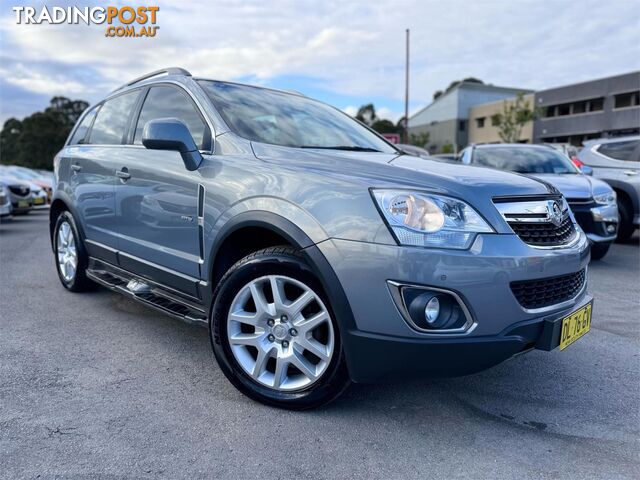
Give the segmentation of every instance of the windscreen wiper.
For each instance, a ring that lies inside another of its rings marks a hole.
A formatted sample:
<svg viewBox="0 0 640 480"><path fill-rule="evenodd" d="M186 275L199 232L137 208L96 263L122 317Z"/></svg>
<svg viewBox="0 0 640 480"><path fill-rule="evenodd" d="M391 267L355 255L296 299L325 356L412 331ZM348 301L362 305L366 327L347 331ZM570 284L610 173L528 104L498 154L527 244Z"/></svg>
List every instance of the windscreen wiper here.
<svg viewBox="0 0 640 480"><path fill-rule="evenodd" d="M312 149L316 149L339 150L345 151L366 152L380 152L380 150L368 147L354 146L347 146L349 145L341 146L322 146L304 145L297 148Z"/></svg>

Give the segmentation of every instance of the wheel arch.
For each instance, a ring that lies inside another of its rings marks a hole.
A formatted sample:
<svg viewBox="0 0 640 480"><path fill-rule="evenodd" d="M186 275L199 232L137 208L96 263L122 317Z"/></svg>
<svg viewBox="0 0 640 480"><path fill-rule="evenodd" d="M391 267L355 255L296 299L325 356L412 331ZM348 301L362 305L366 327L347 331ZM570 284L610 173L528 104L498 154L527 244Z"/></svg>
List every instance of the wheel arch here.
<svg viewBox="0 0 640 480"><path fill-rule="evenodd" d="M298 249L303 253L305 259L320 282L330 302L343 337L344 342L349 331L355 328L355 323L349 302L339 280L330 264L311 237L291 220L275 213L262 211L246 212L237 215L227 222L217 235L217 241L211 250L207 274L212 305L214 300L213 293L219 280L226 271L226 266L230 267L238 260L245 256L242 250L229 256L229 248L235 246L242 235L252 235L267 231L272 244L264 247L257 243L253 251L270 246L286 244Z"/></svg>
<svg viewBox="0 0 640 480"><path fill-rule="evenodd" d="M633 187L628 184L624 182L612 180L607 182L616 192L618 196L628 203L632 210L632 214L636 214L640 212L640 200L638 196Z"/></svg>
<svg viewBox="0 0 640 480"><path fill-rule="evenodd" d="M51 245L53 249L53 234L58 216L64 211L69 211L74 218L78 232L83 240L85 237L82 222L77 210L68 196L62 192L58 191L54 196L49 211L49 232Z"/></svg>

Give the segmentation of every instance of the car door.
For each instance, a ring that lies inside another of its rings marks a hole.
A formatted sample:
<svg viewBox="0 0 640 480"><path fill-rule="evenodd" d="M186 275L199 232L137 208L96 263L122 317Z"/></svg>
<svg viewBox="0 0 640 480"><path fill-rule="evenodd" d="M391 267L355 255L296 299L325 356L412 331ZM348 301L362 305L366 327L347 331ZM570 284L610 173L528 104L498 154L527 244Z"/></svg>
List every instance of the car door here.
<svg viewBox="0 0 640 480"><path fill-rule="evenodd" d="M178 86L170 84L159 84L148 89L129 139L130 143L118 166L116 186L116 218L119 228L119 260L122 267L150 277L167 285L196 296L202 256L198 222L198 199L204 195L204 189L200 187L200 173L187 171L180 155L177 151L148 150L142 144L142 133L145 124L151 120L162 118L177 118L186 124L199 148L204 151L210 150L211 142L210 130L197 106L186 92Z"/></svg>
<svg viewBox="0 0 640 480"><path fill-rule="evenodd" d="M135 90L110 98L87 113L72 136L61 160L65 164L70 192L79 215L78 219L85 234L86 244L90 254L114 263L116 259L115 253L118 245L118 228L115 217L115 170L117 162L140 90Z"/></svg>
<svg viewBox="0 0 640 480"><path fill-rule="evenodd" d="M640 162L638 158L638 151L640 147L640 140L623 140L604 143L590 147L592 155L587 156L585 163L593 168L596 176L600 178L624 181L629 181L640 175Z"/></svg>

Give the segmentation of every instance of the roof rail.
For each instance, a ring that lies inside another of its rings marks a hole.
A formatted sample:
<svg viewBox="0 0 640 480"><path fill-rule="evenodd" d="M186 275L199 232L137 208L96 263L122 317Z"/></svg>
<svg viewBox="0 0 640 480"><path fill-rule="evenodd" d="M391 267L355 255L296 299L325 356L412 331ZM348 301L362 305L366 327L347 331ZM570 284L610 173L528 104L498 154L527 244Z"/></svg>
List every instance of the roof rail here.
<svg viewBox="0 0 640 480"><path fill-rule="evenodd" d="M129 86L133 85L144 80L148 79L161 74L174 75L192 76L190 72L185 69L178 67L170 67L154 71L136 78L133 80L115 89L114 91L117 91Z"/></svg>

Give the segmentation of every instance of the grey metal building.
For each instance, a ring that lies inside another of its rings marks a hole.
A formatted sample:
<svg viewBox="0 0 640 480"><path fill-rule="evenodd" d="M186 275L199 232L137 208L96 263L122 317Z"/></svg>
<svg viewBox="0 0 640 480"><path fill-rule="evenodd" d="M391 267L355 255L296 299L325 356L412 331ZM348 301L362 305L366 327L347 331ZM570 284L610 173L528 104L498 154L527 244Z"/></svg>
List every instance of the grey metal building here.
<svg viewBox="0 0 640 480"><path fill-rule="evenodd" d="M458 151L467 145L469 128L468 122L470 107L514 97L520 92L530 93L530 90L496 86L472 82L462 82L444 93L430 104L409 118L408 129L410 134L429 133L429 141L426 147L433 153L441 152L443 146L449 145Z"/></svg>
<svg viewBox="0 0 640 480"><path fill-rule="evenodd" d="M535 103L540 109L540 115L534 123L534 142L567 143L580 146L585 139L630 135L640 133L640 71L535 92Z"/></svg>

